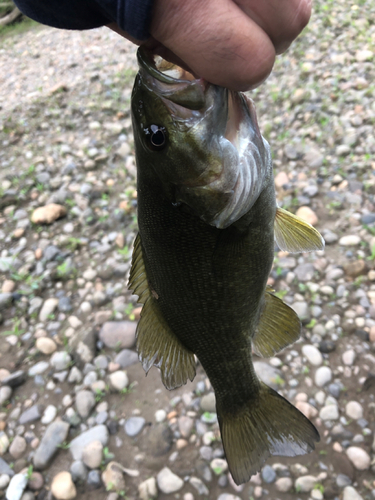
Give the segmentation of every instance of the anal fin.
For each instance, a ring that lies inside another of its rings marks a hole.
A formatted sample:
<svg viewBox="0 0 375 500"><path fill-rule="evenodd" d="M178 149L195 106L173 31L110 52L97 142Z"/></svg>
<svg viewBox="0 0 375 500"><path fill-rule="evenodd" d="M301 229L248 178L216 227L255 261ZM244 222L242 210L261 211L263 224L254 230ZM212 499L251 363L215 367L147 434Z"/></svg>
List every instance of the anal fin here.
<svg viewBox="0 0 375 500"><path fill-rule="evenodd" d="M324 249L325 243L323 238L319 232L310 224L293 214L279 207L277 207L274 224L275 239L280 250L286 251L291 253L310 252Z"/></svg>
<svg viewBox="0 0 375 500"><path fill-rule="evenodd" d="M194 354L184 346L170 328L165 320L155 297L149 287L142 252L141 236L138 234L135 241L129 281L129 289L139 296L139 302L144 304L136 333L138 354L146 374L153 365L160 369L162 381L166 388L170 390L185 384L188 379L193 380L195 376L195 361Z"/></svg>
<svg viewBox="0 0 375 500"><path fill-rule="evenodd" d="M266 291L264 299L264 307L260 317L258 325L253 337L252 342L254 353L261 357L272 357L286 347L296 341L300 337L301 329L301 323L295 311L287 305L280 299L268 291Z"/></svg>

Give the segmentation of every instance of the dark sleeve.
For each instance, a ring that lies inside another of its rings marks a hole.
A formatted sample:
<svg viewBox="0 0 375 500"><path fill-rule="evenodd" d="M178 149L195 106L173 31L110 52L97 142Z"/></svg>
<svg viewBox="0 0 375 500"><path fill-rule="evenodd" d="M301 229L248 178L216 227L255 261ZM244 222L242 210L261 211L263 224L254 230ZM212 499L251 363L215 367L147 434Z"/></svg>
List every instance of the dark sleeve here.
<svg viewBox="0 0 375 500"><path fill-rule="evenodd" d="M153 0L15 0L16 5L27 16L41 23L58 28L83 30L99 27L115 21L122 29L138 40L145 40L150 36L149 29L151 19Z"/></svg>

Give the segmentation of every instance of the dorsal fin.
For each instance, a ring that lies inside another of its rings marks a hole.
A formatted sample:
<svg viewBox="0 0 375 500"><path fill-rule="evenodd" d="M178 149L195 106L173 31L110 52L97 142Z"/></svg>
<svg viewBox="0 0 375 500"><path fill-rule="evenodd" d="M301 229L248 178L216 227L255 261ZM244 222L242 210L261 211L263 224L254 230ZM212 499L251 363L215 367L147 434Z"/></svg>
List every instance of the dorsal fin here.
<svg viewBox="0 0 375 500"><path fill-rule="evenodd" d="M164 318L157 303L157 299L150 289L147 278L142 252L142 246L139 233L135 239L129 282L129 289L139 296L139 302L144 304L136 331L138 355L147 374L153 364L160 369L162 381L166 388L170 390L185 384L188 379L193 380L195 376L195 362L194 355L190 350L186 349L170 328Z"/></svg>
<svg viewBox="0 0 375 500"><path fill-rule="evenodd" d="M296 341L300 337L301 329L301 323L295 311L287 305L280 299L274 295L267 288L264 299L264 307L260 317L258 325L253 337L252 341L254 353L261 357L272 357L286 347Z"/></svg>
<svg viewBox="0 0 375 500"><path fill-rule="evenodd" d="M320 250L323 250L325 245L324 240L320 233L310 224L293 214L277 206L274 225L275 239L277 244L280 249L291 253L308 252Z"/></svg>

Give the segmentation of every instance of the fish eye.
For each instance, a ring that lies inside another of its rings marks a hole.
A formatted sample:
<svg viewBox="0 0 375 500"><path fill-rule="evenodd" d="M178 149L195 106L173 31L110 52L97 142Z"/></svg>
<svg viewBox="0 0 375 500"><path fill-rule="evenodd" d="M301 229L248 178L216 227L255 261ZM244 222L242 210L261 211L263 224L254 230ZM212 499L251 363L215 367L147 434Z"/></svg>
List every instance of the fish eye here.
<svg viewBox="0 0 375 500"><path fill-rule="evenodd" d="M165 127L160 126L156 125L152 125L146 129L145 128L145 133L148 141L148 145L152 150L157 151L162 150L166 145L167 140L167 136Z"/></svg>

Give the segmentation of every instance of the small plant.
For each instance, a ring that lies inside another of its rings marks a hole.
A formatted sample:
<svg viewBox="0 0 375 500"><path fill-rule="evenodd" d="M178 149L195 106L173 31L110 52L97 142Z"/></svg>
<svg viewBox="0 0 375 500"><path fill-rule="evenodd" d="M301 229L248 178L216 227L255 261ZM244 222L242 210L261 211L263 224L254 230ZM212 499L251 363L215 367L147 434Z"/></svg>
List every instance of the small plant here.
<svg viewBox="0 0 375 500"><path fill-rule="evenodd" d="M96 402L100 402L105 396L106 392L100 389L96 389L95 392L95 400Z"/></svg>
<svg viewBox="0 0 375 500"><path fill-rule="evenodd" d="M316 325L317 321L314 317L306 326L306 328L312 329L312 328Z"/></svg>
<svg viewBox="0 0 375 500"><path fill-rule="evenodd" d="M13 323L13 329L9 331L5 331L0 334L4 336L14 335L18 337L22 335L25 331L26 330L20 329L20 325L21 321L20 319L15 319Z"/></svg>
<svg viewBox="0 0 375 500"><path fill-rule="evenodd" d="M134 308L133 304L129 303L126 307L125 309L125 313L129 318L132 322L133 321L135 320L135 316L133 312Z"/></svg>
<svg viewBox="0 0 375 500"><path fill-rule="evenodd" d="M274 379L274 381L277 385L282 386L286 383L285 382L284 379L277 374Z"/></svg>
<svg viewBox="0 0 375 500"><path fill-rule="evenodd" d="M26 477L28 481L31 479L33 472L33 465L31 464L28 468L27 470Z"/></svg>
<svg viewBox="0 0 375 500"><path fill-rule="evenodd" d="M70 448L70 443L69 443L66 441L64 441L64 442L56 446L61 449L66 450Z"/></svg>

